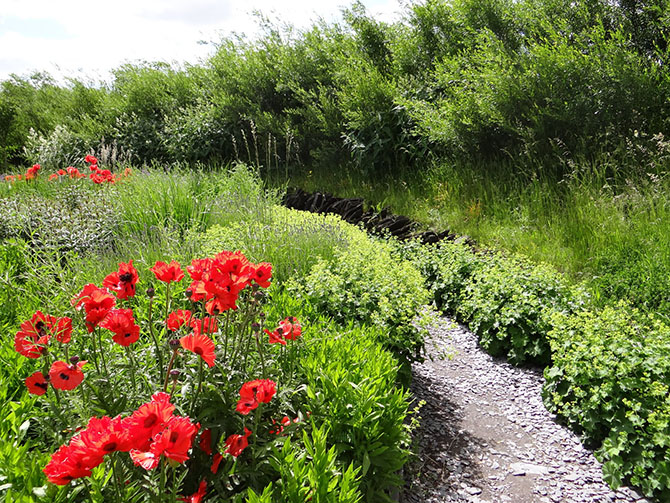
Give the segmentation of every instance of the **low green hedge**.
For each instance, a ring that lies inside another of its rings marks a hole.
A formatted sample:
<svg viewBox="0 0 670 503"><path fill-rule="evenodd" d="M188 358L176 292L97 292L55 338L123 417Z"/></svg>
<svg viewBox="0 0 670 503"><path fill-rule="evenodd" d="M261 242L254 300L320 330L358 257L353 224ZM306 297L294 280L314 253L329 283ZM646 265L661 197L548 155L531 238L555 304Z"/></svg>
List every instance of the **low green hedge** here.
<svg viewBox="0 0 670 503"><path fill-rule="evenodd" d="M297 296L308 299L317 309L332 316L338 323L352 320L382 328L383 344L405 361L420 359L424 344L423 332L413 323L430 298L420 272L408 261L394 257L392 243L357 237L344 249L336 249L332 259L320 259L312 268L307 276L288 283L288 288Z"/></svg>
<svg viewBox="0 0 670 503"><path fill-rule="evenodd" d="M555 312L570 312L582 304L585 298L579 290L571 288L561 275L546 265L533 265L519 258L512 258L494 254L475 270L461 295L461 301L456 309L460 318L468 323L469 327L479 335L481 345L494 356L505 355L512 364L530 363L544 365L551 361L551 352L546 335L551 328L551 315Z"/></svg>
<svg viewBox="0 0 670 503"><path fill-rule="evenodd" d="M420 271L437 307L445 312L454 313L461 302L461 296L466 287L471 282L472 274L485 264L485 257L476 253L464 242L459 240L454 242L445 241L438 244L429 244L423 245L416 241L410 241L398 245L397 251L398 255L411 261Z"/></svg>
<svg viewBox="0 0 670 503"><path fill-rule="evenodd" d="M505 356L514 364L530 363L544 365L551 361L551 353L546 334L551 328L550 317L554 311L570 312L584 304L588 300L582 289L573 287L558 273L546 265L535 265L520 258L476 252L464 243L456 241L423 246L416 243L403 245L399 249L401 255L408 258L423 273L427 288L432 292L435 302L441 309L454 315L478 335L481 346L495 356Z"/></svg>
<svg viewBox="0 0 670 503"><path fill-rule="evenodd" d="M553 314L550 336L553 365L545 370L546 382L543 395L547 408L561 417L573 428L580 432L588 442L599 448L596 455L604 462L603 471L605 479L615 489L625 480L642 489L647 496L654 496L660 501L670 501L670 327L651 316L644 314L623 302L613 307L606 307L599 312L583 311L575 315Z"/></svg>

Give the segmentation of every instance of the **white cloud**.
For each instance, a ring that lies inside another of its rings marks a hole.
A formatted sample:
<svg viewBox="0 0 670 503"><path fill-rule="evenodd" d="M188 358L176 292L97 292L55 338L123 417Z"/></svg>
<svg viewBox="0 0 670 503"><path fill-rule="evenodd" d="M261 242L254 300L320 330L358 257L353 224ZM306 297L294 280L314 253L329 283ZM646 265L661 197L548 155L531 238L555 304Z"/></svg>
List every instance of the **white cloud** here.
<svg viewBox="0 0 670 503"><path fill-rule="evenodd" d="M320 17L330 20L338 17L342 7L351 4L340 0L322 0L318 4L311 0L250 0L246 1L218 0L118 0L113 3L87 0L4 0L0 21L0 79L7 78L10 73L24 74L32 70L46 70L58 76L67 75L80 68L87 72L101 71L100 78L108 78L106 72L126 61L149 60L188 62L195 63L210 52L212 48L198 43L202 40L220 40L221 36L234 32L252 35L258 33L258 20L251 14L256 9L272 19L288 22L300 28L306 27ZM397 0L366 0L369 12L389 22L399 9Z"/></svg>

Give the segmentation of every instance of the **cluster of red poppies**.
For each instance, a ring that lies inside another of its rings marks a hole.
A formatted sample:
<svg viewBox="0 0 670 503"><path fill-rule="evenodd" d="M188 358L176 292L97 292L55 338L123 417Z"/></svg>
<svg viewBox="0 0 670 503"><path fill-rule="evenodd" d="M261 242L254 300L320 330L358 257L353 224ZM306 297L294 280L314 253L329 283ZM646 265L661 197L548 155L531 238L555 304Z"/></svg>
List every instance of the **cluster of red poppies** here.
<svg viewBox="0 0 670 503"><path fill-rule="evenodd" d="M99 169L97 158L88 154L85 158L85 162L89 164L89 169L91 172L88 176L94 183L98 184L109 183L113 184L131 175L133 171L128 167L121 173L114 174L108 169ZM71 179L87 178L87 174L80 172L78 168L69 165L67 168L58 170L50 175L47 180L51 181L58 180L64 177L68 177ZM40 164L36 164L27 169L25 174L13 175L6 175L3 180L11 182L36 179L41 168Z"/></svg>
<svg viewBox="0 0 670 503"><path fill-rule="evenodd" d="M53 338L66 345L71 341L72 327L72 320L68 317L57 317L37 311L30 320L24 321L15 336L14 343L15 350L25 357L36 359L47 353L49 341ZM42 395L46 393L50 381L55 389L72 390L83 380L83 373L80 369L87 363L74 360L71 364L61 361L54 361L46 377L39 371L34 373L26 379L26 384L30 392L37 395Z"/></svg>
<svg viewBox="0 0 670 503"><path fill-rule="evenodd" d="M109 169L100 169L98 166L98 162L97 158L91 155L87 155L85 158L85 162L89 163L89 169L91 172L89 177L95 184L111 183L113 184L122 179L131 175L131 168L126 168L122 174L113 174Z"/></svg>
<svg viewBox="0 0 670 503"><path fill-rule="evenodd" d="M187 270L193 281L186 292L193 302L205 301L206 309L210 315L215 315L230 309L237 309L236 303L240 292L246 287L254 283L263 288L269 288L272 271L271 264L264 262L257 264L253 264L240 252L223 251L213 258L197 259L193 260L191 265L187 266Z"/></svg>
<svg viewBox="0 0 670 503"><path fill-rule="evenodd" d="M109 291L115 292L117 299L124 299L135 296L137 282L139 277L131 259L128 263L119 263L119 270L109 274L103 280L102 285L106 288L101 288L93 284L87 284L71 301L76 310L84 309L85 315L85 324L89 333L93 332L97 326L108 329L115 333L114 341L126 347L139 339L139 326L135 325L132 309L113 309L116 304L116 299Z"/></svg>
<svg viewBox="0 0 670 503"><path fill-rule="evenodd" d="M124 418L118 416L112 419L106 416L90 419L86 428L75 435L68 444L61 446L43 470L49 481L59 485L64 485L75 479L91 475L91 470L102 463L105 455L115 452L129 452L131 458L135 464L149 470L156 468L162 456L181 464L189 459L188 452L192 445L193 438L201 426L184 416L173 416L175 406L170 403L170 396L166 393L160 392L153 395L151 401L142 405L128 417Z"/></svg>
<svg viewBox="0 0 670 503"><path fill-rule="evenodd" d="M178 463L185 462L200 425L185 417L172 415L176 407L170 403L170 395L160 391L128 417L91 418L86 428L80 431L54 454L44 471L51 482L63 485L74 479L91 475L91 470L103 462L105 455L118 451L127 452L135 464L149 470L159 465L162 456ZM172 344L175 357L179 347L198 355L211 368L215 361L215 343L208 335L219 331L217 317L222 311L237 309L237 302L241 291L250 286L254 290L270 287L271 263L253 264L241 252L224 251L212 258L196 259L186 269L192 280L186 294L191 301L202 303L208 315L198 319L188 308L171 311L165 320L165 328L172 333L188 328L177 344ZM113 342L127 347L140 339L140 329L132 310L117 308L118 299L128 299L135 296L139 275L131 260L103 278L101 288L94 284L86 284L71 302L75 309L83 312L83 320L88 332L93 333L98 327L111 331ZM29 358L37 358L48 353L49 342L52 338L65 345L72 340L72 318L46 315L38 310L30 320L23 322L15 338L15 350ZM74 389L84 380L82 366L87 363L74 356L69 362L55 361L47 377L37 371L26 380L29 392L40 395L46 393L50 382L55 389ZM240 389L236 412L246 415L272 400L276 393L276 383L268 378L245 382ZM216 473L225 453L237 458L248 446L252 431L244 427L244 433L228 435L221 450L213 454L211 472ZM294 317L286 317L273 332L264 330L270 337L270 342L284 344L301 336L302 327ZM158 280L167 284L181 281L185 274L178 262L159 262L150 269ZM212 455L211 430L205 430L200 437L200 446L208 455ZM207 492L204 480L196 493L184 501L197 501ZM279 434L287 417L271 432ZM169 376L172 363L167 368Z"/></svg>
<svg viewBox="0 0 670 503"><path fill-rule="evenodd" d="M25 180L30 180L35 179L38 175L38 173L41 168L40 164L34 164L33 166L27 169L25 174L13 175L6 175L4 178L5 181L10 182Z"/></svg>
<svg viewBox="0 0 670 503"><path fill-rule="evenodd" d="M65 169L60 169L56 172L49 175L48 180L51 181L59 179L62 177L67 176L71 179L77 179L86 177L86 174L82 173L75 167L70 166Z"/></svg>

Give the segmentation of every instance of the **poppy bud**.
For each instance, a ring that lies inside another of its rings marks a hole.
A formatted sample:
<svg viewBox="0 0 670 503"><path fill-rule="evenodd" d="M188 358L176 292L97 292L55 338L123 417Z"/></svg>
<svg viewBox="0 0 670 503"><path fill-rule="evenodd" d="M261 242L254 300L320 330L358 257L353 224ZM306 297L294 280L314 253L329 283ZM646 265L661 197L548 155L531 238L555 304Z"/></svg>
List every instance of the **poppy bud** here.
<svg viewBox="0 0 670 503"><path fill-rule="evenodd" d="M169 341L169 345L171 349L175 350L179 348L180 347L180 343L179 339L172 339Z"/></svg>
<svg viewBox="0 0 670 503"><path fill-rule="evenodd" d="M80 359L80 357L76 356L72 356L70 359L70 363L74 365L77 364Z"/></svg>
<svg viewBox="0 0 670 503"><path fill-rule="evenodd" d="M173 369L170 371L170 375L173 380L177 380L179 377L181 372L177 369Z"/></svg>
<svg viewBox="0 0 670 503"><path fill-rule="evenodd" d="M146 292L146 293L149 298L153 298L155 294L155 290L153 287L149 287Z"/></svg>
<svg viewBox="0 0 670 503"><path fill-rule="evenodd" d="M265 318L266 314L264 312L261 312L260 311L259 316L261 319Z"/></svg>
<svg viewBox="0 0 670 503"><path fill-rule="evenodd" d="M251 328L255 331L258 331L260 328L260 324L258 322L254 322L251 324Z"/></svg>

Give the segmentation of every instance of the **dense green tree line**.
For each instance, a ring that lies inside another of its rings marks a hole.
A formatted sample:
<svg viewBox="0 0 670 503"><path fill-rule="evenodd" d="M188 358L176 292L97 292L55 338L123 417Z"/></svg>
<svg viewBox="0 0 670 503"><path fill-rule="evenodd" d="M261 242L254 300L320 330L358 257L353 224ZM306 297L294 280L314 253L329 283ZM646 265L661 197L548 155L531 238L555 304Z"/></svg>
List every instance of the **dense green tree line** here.
<svg viewBox="0 0 670 503"><path fill-rule="evenodd" d="M435 157L493 159L510 157L532 159L560 175L566 164L553 161L617 153L650 153L667 132L670 103L670 78L666 69L670 13L666 0L452 0L430 0L407 7L401 21L390 24L377 21L358 3L345 10L341 23L318 23L306 30L280 29L263 19L264 34L256 39L224 38L209 59L195 66L178 67L160 63L124 65L114 71L112 82L100 86L73 80L62 86L43 73L27 77L14 76L0 83L0 169L31 162L65 162L82 152L113 147L117 157L139 162L161 161L214 162L239 159L270 167L301 164L329 166L343 162L371 174L415 165Z"/></svg>

